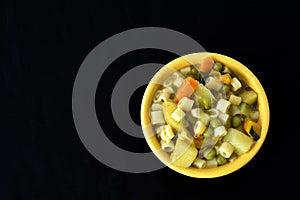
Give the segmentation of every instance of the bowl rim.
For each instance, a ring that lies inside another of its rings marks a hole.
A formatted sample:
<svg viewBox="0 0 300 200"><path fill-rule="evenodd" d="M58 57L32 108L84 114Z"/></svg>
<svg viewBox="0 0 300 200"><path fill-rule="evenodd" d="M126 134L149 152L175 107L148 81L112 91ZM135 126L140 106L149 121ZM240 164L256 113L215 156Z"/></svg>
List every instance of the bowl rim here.
<svg viewBox="0 0 300 200"><path fill-rule="evenodd" d="M147 143L151 150L161 162L163 162L166 166L179 173L190 177L199 178L212 178L219 177L230 174L233 172L238 170L248 163L258 152L262 146L266 138L268 131L270 119L270 110L267 96L261 83L250 69L240 62L228 56L222 54L210 52L197 52L178 57L166 64L156 73L148 84L146 88L142 99L140 115L143 133ZM197 64L199 58L204 56L209 56L216 61L220 61L236 74L240 78L253 89L258 93L258 106L260 114L259 122L262 126L260 139L251 147L250 151L240 156L232 162L218 167L200 169L192 167L186 168L180 167L172 164L168 164L168 159L166 154L159 151L160 146L150 123L149 110L154 92L158 88L159 84L156 84L165 76L168 69L177 70L191 64Z"/></svg>

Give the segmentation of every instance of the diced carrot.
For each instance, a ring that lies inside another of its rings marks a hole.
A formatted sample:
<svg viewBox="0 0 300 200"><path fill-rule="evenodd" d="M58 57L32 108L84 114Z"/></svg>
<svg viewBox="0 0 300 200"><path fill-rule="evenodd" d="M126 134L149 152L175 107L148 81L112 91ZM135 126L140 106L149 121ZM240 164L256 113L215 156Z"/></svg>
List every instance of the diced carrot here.
<svg viewBox="0 0 300 200"><path fill-rule="evenodd" d="M191 77L187 77L182 83L180 87L178 89L175 96L174 101L176 103L178 103L179 102L181 98L186 97L190 97L192 95L199 84L199 81L196 80Z"/></svg>
<svg viewBox="0 0 300 200"><path fill-rule="evenodd" d="M208 57L207 57L203 59L199 66L199 71L205 73L209 73L213 67L214 65L214 60L212 58Z"/></svg>

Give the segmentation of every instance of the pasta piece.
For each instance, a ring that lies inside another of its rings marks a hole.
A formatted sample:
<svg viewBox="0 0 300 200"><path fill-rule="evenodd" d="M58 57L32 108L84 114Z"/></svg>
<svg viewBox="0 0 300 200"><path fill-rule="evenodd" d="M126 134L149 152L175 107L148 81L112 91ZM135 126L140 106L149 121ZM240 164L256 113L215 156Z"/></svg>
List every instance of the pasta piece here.
<svg viewBox="0 0 300 200"><path fill-rule="evenodd" d="M214 136L217 137L222 137L226 135L227 134L227 130L226 130L225 126L218 126L220 127L216 127L214 130Z"/></svg>
<svg viewBox="0 0 300 200"><path fill-rule="evenodd" d="M223 84L219 79L211 76L207 78L205 86L210 89L214 89L214 90L218 91L222 88Z"/></svg>
<svg viewBox="0 0 300 200"><path fill-rule="evenodd" d="M180 77L177 77L173 83L173 85L177 87L178 89L180 87L184 80L184 78L183 78L179 76Z"/></svg>
<svg viewBox="0 0 300 200"><path fill-rule="evenodd" d="M192 166L193 166L197 168L205 168L206 166L206 160L204 159L202 159L198 157L193 161Z"/></svg>
<svg viewBox="0 0 300 200"><path fill-rule="evenodd" d="M194 128L194 133L196 138L202 135L206 129L208 127L200 120L198 120L195 124L193 128Z"/></svg>
<svg viewBox="0 0 300 200"><path fill-rule="evenodd" d="M224 142L220 145L219 150L219 152L223 157L228 158L231 156L234 151L234 146L232 145L228 142Z"/></svg>
<svg viewBox="0 0 300 200"><path fill-rule="evenodd" d="M163 93L162 90L157 90L153 98L153 102L156 103L161 102L160 98L159 98L162 93Z"/></svg>
<svg viewBox="0 0 300 200"><path fill-rule="evenodd" d="M169 99L170 95L169 93L164 92L163 91L159 97L159 101L161 102L165 102Z"/></svg>
<svg viewBox="0 0 300 200"><path fill-rule="evenodd" d="M164 140L160 140L160 142L162 150L171 153L169 152L173 152L174 148L174 143L171 139L168 143Z"/></svg>
<svg viewBox="0 0 300 200"><path fill-rule="evenodd" d="M174 80L175 80L179 77L183 77L183 76L180 72L176 71L174 73L173 71L172 78Z"/></svg>
<svg viewBox="0 0 300 200"><path fill-rule="evenodd" d="M210 115L206 113L199 108L193 108L192 110L191 108L191 112L190 110L192 116L197 119L201 119L202 123L203 122L207 127L210 121Z"/></svg>
<svg viewBox="0 0 300 200"><path fill-rule="evenodd" d="M209 113L210 117L211 118L215 118L219 116L219 110L215 109L216 108L212 108L207 111Z"/></svg>
<svg viewBox="0 0 300 200"><path fill-rule="evenodd" d="M192 116L198 119L200 118L201 109L199 108L194 108L190 110Z"/></svg>
<svg viewBox="0 0 300 200"><path fill-rule="evenodd" d="M240 110L239 106L233 105L232 106L231 105L229 109L229 113L232 117L233 116L240 114L241 114L241 110Z"/></svg>
<svg viewBox="0 0 300 200"><path fill-rule="evenodd" d="M180 122L185 116L186 115L184 111L183 112L181 108L176 108L175 110L171 115L171 116L175 121Z"/></svg>
<svg viewBox="0 0 300 200"><path fill-rule="evenodd" d="M169 76L168 78L164 80L162 85L166 88L171 87L173 83L176 78L173 76Z"/></svg>
<svg viewBox="0 0 300 200"><path fill-rule="evenodd" d="M153 103L151 107L152 112L153 111L157 111L162 110L162 105L159 103Z"/></svg>
<svg viewBox="0 0 300 200"><path fill-rule="evenodd" d="M185 67L181 69L180 70L181 73L183 74L187 74L191 71L191 67L190 66L186 66L188 67Z"/></svg>
<svg viewBox="0 0 300 200"><path fill-rule="evenodd" d="M194 103L194 100L191 99L187 97L184 97L180 99L178 103L178 107L182 109L184 111L190 111Z"/></svg>
<svg viewBox="0 0 300 200"><path fill-rule="evenodd" d="M165 121L163 113L161 110L157 110L159 111L152 111L150 115L151 119L152 126L153 125L159 124L157 125L165 124Z"/></svg>
<svg viewBox="0 0 300 200"><path fill-rule="evenodd" d="M219 120L220 118L224 125L225 124L226 124L229 118L229 115L226 113L220 113L218 117L219 117Z"/></svg>
<svg viewBox="0 0 300 200"><path fill-rule="evenodd" d="M225 113L226 113L229 108L231 104L231 102L222 98L220 99L219 99L216 105L216 110L217 108L220 112Z"/></svg>
<svg viewBox="0 0 300 200"><path fill-rule="evenodd" d="M166 136L171 139L174 137L174 133L170 125L165 125L164 127L166 131Z"/></svg>
<svg viewBox="0 0 300 200"><path fill-rule="evenodd" d="M233 77L231 82L232 90L235 91L236 91L242 87L242 85L238 78L234 77Z"/></svg>
<svg viewBox="0 0 300 200"><path fill-rule="evenodd" d="M200 119L207 127L209 125L210 119L210 115L206 113L203 111L201 111L200 115Z"/></svg>
<svg viewBox="0 0 300 200"><path fill-rule="evenodd" d="M232 105L239 105L242 101L242 97L237 96L233 94L231 94L229 98L229 102L230 101Z"/></svg>

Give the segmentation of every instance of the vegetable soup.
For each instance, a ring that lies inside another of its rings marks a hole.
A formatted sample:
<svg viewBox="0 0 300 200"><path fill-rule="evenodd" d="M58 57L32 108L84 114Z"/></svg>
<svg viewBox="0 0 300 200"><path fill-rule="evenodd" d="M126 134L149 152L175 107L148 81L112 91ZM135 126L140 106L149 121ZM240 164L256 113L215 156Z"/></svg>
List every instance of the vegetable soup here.
<svg viewBox="0 0 300 200"><path fill-rule="evenodd" d="M224 165L231 162L239 156L249 151L255 142L260 139L261 125L259 122L260 115L257 102L258 94L224 64L207 56L198 64L188 65L174 72L164 80L155 94L151 104L150 117L152 127L160 143L161 149L168 153L173 164L182 167L209 168Z"/></svg>

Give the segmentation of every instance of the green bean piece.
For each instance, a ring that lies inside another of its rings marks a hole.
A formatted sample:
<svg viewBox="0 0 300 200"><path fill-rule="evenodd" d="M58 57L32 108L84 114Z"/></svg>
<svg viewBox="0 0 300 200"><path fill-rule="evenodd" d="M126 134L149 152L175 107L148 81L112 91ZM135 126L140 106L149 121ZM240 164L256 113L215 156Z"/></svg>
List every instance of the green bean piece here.
<svg viewBox="0 0 300 200"><path fill-rule="evenodd" d="M210 128L207 128L203 134L204 138L209 138L213 136L214 134L214 130L213 129L209 127Z"/></svg>
<svg viewBox="0 0 300 200"><path fill-rule="evenodd" d="M240 116L238 115L236 115L232 117L231 123L232 127L236 127L235 128L241 125L242 120Z"/></svg>
<svg viewBox="0 0 300 200"><path fill-rule="evenodd" d="M204 158L208 160L213 160L211 159L215 158L216 154L216 150L213 148L209 149L206 149L203 153Z"/></svg>
<svg viewBox="0 0 300 200"><path fill-rule="evenodd" d="M219 165L223 165L227 163L227 159L220 154L218 154L216 158L216 160L218 164Z"/></svg>

